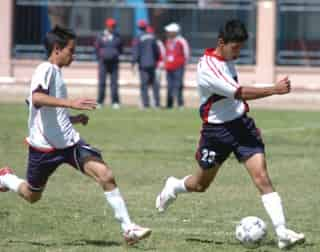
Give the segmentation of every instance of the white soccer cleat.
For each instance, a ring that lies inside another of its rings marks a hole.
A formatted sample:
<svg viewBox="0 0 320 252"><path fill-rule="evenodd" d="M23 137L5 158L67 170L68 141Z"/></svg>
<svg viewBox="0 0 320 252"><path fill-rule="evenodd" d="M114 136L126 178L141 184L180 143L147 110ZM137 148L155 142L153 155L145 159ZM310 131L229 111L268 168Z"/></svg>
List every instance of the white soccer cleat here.
<svg viewBox="0 0 320 252"><path fill-rule="evenodd" d="M148 228L144 227L142 227L136 224L132 224L132 226L127 229L123 234L123 236L128 245L132 245L143 239L144 239L150 236L152 232L152 230Z"/></svg>
<svg viewBox="0 0 320 252"><path fill-rule="evenodd" d="M3 176L4 176L8 174L13 174L13 171L8 167L4 167L0 169L0 177ZM1 178L0 181L0 192L7 192L9 190L6 186L1 183Z"/></svg>
<svg viewBox="0 0 320 252"><path fill-rule="evenodd" d="M159 212L164 212L168 207L171 204L176 200L177 196L174 192L174 185L177 179L174 177L169 177L166 181L165 185L161 192L158 195L156 199L156 207Z"/></svg>
<svg viewBox="0 0 320 252"><path fill-rule="evenodd" d="M297 233L289 229L286 229L283 234L279 235L278 236L278 247L281 249L288 249L295 245L304 243L305 241L305 235L302 233Z"/></svg>

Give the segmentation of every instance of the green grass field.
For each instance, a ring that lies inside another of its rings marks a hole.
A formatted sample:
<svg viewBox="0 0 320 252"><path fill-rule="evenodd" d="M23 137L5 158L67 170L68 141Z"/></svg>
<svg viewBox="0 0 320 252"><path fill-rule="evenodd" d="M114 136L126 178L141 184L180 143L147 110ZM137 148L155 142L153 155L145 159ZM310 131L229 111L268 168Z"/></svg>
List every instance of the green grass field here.
<svg viewBox="0 0 320 252"><path fill-rule="evenodd" d="M77 127L85 140L93 145L102 149L106 160L113 170L122 193L125 197L134 222L152 227L153 233L150 238L131 248L124 246L118 223L116 223L100 189L95 183L67 166L61 166L51 178L41 201L33 205L28 204L12 193L1 193L0 214L0 252L53 251L75 251L79 252L110 251L152 251L175 252L225 251L229 252L248 251L234 239L235 223L248 214L259 216L267 222L269 233L262 246L253 251L265 252L278 251L274 234L269 220L264 210L258 193L251 182L244 168L232 157L223 166L215 182L206 193L182 195L165 215L159 215L154 208L155 197L162 187L164 179L169 175L182 176L192 173L195 169L194 153L199 136L200 122L197 111L192 109L167 111L142 111L132 108L126 108L116 111L107 108L89 113L91 119L88 127ZM320 188L319 184L320 144L320 112L272 111L259 110L251 112L262 132L266 146L269 170L275 186L282 197L287 216L288 226L305 233L307 238L306 245L292 249L292 251L320 252ZM27 133L27 108L22 105L1 105L0 165L10 165L19 176L25 176L27 149L22 142Z"/></svg>

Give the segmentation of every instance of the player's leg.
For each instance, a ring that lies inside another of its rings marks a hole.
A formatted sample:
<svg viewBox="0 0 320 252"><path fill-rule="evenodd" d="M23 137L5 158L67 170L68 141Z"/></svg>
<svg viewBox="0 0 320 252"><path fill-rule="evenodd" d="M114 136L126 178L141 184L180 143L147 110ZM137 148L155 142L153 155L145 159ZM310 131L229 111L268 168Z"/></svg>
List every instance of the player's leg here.
<svg viewBox="0 0 320 252"><path fill-rule="evenodd" d="M27 181L24 180L15 175L11 169L7 167L5 167L0 169L0 191L3 192L11 190L9 191L15 192L27 201L31 203L34 203L41 199L42 192L30 191L30 186Z"/></svg>
<svg viewBox="0 0 320 252"><path fill-rule="evenodd" d="M264 153L256 153L245 161L244 163L254 183L260 192L262 201L266 211L270 217L278 237L278 244L279 248L287 248L299 243L305 242L305 236L301 233L297 233L293 231L286 228L286 223L284 211L281 200L280 195L274 191L270 178L268 174Z"/></svg>
<svg viewBox="0 0 320 252"><path fill-rule="evenodd" d="M164 212L177 198L178 194L184 193L199 192L205 192L206 190L213 181L219 169L220 165L215 166L215 167L208 170L205 170L199 167L199 168L195 174L186 176L180 179L172 176L168 177L162 190L158 195L156 199L156 207L159 212Z"/></svg>
<svg viewBox="0 0 320 252"><path fill-rule="evenodd" d="M265 194L272 193L274 190L273 186L268 174L267 169L265 157L263 153L256 153L246 160L244 161L244 165L245 165L252 180L261 194L263 195Z"/></svg>
<svg viewBox="0 0 320 252"><path fill-rule="evenodd" d="M275 192L267 170L267 166L264 153L264 144L260 132L256 127L253 119L244 115L243 117L239 119L237 125L231 129L233 136L238 143L234 149L234 152L239 161L243 161L254 183L260 192L262 201L266 211L270 217L279 240L278 244L280 248L286 248L298 243L303 242L305 238L303 234L296 233L286 228L286 224L284 212L280 196L277 192Z"/></svg>
<svg viewBox="0 0 320 252"><path fill-rule="evenodd" d="M0 169L0 186L17 193L23 198L30 203L35 203L41 199L42 193L50 176L63 161L64 159L64 151L42 152L31 147L29 147L28 160L26 181L16 176L11 169L7 167Z"/></svg>
<svg viewBox="0 0 320 252"><path fill-rule="evenodd" d="M224 133L225 129L221 126L204 126L201 132L201 136L196 154L196 159L198 162L199 167L194 175L190 175L180 179L173 177L168 178L162 190L158 195L156 199L156 207L159 212L164 212L172 202L176 199L178 194L190 192L205 192L215 178L220 167L230 154L231 150L226 143L229 139ZM225 142L221 142L222 138Z"/></svg>
<svg viewBox="0 0 320 252"><path fill-rule="evenodd" d="M132 221L129 215L126 204L115 181L112 171L108 165L104 162L101 155L99 151L87 145L80 144L75 150L77 159L76 162L81 170L87 175L92 178L100 185L104 192L104 195L106 200L113 210L115 218L120 222L121 228L123 232L123 235L128 244L133 244L142 239L148 237L151 233L151 229L139 226Z"/></svg>

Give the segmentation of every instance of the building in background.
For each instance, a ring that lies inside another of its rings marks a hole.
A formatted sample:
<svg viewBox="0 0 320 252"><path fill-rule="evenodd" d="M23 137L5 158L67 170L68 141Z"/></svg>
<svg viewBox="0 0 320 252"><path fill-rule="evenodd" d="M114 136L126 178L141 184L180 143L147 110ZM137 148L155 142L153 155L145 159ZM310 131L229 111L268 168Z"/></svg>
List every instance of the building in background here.
<svg viewBox="0 0 320 252"><path fill-rule="evenodd" d="M162 27L171 22L178 22L183 28L183 34L189 42L192 53L190 63L196 63L204 48L215 46L215 38L219 27L226 19L235 18L241 19L248 28L250 37L243 50L237 63L239 70L241 83L271 83L280 76L291 75L292 82L302 86L311 84L315 87L319 86L320 46L320 28L318 24L320 20L320 2L313 0L258 0L190 0L186 1L160 0L131 0L105 1L83 0L74 1L70 0L45 1L41 0L1 0L1 6L0 25L4 35L2 38L0 73L5 82L7 77L21 80L31 60L37 61L43 58L45 54L42 44L42 40L45 33L54 23L62 23L75 29L79 35L76 64L86 64L86 79L95 78L96 74L89 70L95 68L94 64L95 60L93 42L98 32L102 30L105 17L109 16L119 20L118 25L119 31L124 43L124 52L119 61L126 63L131 59L130 50L132 38L135 36L137 13L141 13L144 17L154 28L156 36L164 41L165 35ZM195 65L189 64L186 74L186 86L193 86L194 80L191 75ZM69 73L72 79L80 78L79 72L84 72L74 68L77 74ZM134 80L129 75L127 79Z"/></svg>

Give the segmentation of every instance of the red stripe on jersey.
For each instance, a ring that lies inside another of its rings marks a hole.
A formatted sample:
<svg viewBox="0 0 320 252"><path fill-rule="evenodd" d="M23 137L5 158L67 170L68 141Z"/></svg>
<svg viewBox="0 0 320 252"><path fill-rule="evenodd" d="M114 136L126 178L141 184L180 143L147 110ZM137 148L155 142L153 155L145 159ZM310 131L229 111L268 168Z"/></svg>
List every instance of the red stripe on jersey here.
<svg viewBox="0 0 320 252"><path fill-rule="evenodd" d="M225 97L218 95L212 95L207 101L207 102L200 107L200 114L202 119L204 123L208 123L209 112L213 103L214 103L220 100L225 98Z"/></svg>
<svg viewBox="0 0 320 252"><path fill-rule="evenodd" d="M216 54L215 52L215 48L209 48L205 49L204 55L211 56L212 56L219 60L220 61L226 61L224 57Z"/></svg>
<svg viewBox="0 0 320 252"><path fill-rule="evenodd" d="M229 81L219 69L211 58L209 57L208 63L209 62L211 63L213 68L216 69L216 70L219 74L224 80L226 82L235 87L237 87L239 86Z"/></svg>
<svg viewBox="0 0 320 252"><path fill-rule="evenodd" d="M208 57L205 57L206 61L207 64L213 73L219 78L219 76L215 70L210 66L208 59Z"/></svg>
<svg viewBox="0 0 320 252"><path fill-rule="evenodd" d="M203 120L206 124L208 121L208 117L210 109L214 101L211 99L210 98L208 102L204 107Z"/></svg>

